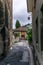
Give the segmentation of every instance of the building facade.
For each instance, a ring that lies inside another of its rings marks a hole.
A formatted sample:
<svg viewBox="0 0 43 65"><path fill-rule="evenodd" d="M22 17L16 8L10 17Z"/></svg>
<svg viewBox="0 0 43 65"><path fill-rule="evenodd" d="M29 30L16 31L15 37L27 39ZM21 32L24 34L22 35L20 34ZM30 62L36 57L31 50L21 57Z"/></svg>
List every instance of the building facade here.
<svg viewBox="0 0 43 65"><path fill-rule="evenodd" d="M26 26L22 26L18 28L13 30L14 34L14 37L16 34L19 39L20 40L25 40L26 38L27 27Z"/></svg>
<svg viewBox="0 0 43 65"><path fill-rule="evenodd" d="M10 37L10 47L12 44L12 40L11 42L12 38L12 0L4 0L6 1L6 5L8 9L8 28L10 35L9 33Z"/></svg>
<svg viewBox="0 0 43 65"><path fill-rule="evenodd" d="M33 39L33 43L35 48L35 52L37 53L35 53L37 57L37 64L35 65L40 65L38 64L43 65L43 0L27 0L27 9L29 13L29 11L32 12L32 27Z"/></svg>
<svg viewBox="0 0 43 65"><path fill-rule="evenodd" d="M11 43L12 45L11 39L12 41L12 0L0 0L0 56L2 56L6 54L10 46Z"/></svg>

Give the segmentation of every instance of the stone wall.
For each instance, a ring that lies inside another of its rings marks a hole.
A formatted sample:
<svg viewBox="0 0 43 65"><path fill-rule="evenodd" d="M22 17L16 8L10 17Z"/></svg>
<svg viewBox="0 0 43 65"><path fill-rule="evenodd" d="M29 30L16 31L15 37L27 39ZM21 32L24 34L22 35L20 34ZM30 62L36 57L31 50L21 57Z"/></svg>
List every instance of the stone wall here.
<svg viewBox="0 0 43 65"><path fill-rule="evenodd" d="M3 17L0 18L1 24L2 22L4 23L2 25L0 25L0 55L4 55L4 54L7 54L8 49L10 48L10 44L12 40L12 0L0 0L1 3L2 3L3 6L2 7L3 7L3 10L1 10L1 4L0 4L0 12L3 12L3 13L0 13L0 15L3 15ZM10 3L10 5L9 4ZM4 15L3 14L4 14ZM11 34L10 34L11 33Z"/></svg>

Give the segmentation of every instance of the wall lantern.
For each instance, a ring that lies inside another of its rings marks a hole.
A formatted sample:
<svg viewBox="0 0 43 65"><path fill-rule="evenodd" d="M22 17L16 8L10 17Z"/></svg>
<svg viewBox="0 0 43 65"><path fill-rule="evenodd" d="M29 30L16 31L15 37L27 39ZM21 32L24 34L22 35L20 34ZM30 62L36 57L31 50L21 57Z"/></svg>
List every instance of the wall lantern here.
<svg viewBox="0 0 43 65"><path fill-rule="evenodd" d="M30 20L30 17L28 17L28 20Z"/></svg>

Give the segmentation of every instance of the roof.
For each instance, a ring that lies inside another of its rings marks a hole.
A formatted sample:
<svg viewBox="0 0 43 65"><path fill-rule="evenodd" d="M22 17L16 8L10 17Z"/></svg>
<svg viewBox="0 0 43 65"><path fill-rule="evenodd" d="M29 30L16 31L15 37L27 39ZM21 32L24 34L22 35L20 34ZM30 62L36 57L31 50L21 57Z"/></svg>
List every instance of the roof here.
<svg viewBox="0 0 43 65"><path fill-rule="evenodd" d="M12 30L15 32L23 32L21 31L26 32L27 28L28 27L22 27L24 26L20 27L16 29Z"/></svg>

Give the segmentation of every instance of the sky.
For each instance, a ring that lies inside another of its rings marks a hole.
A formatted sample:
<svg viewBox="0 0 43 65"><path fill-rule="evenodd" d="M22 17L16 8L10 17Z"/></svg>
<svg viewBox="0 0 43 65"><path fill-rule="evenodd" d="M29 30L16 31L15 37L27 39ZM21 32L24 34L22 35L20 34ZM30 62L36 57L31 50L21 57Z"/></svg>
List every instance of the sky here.
<svg viewBox="0 0 43 65"><path fill-rule="evenodd" d="M16 19L17 20L19 20L21 25L22 26L32 22L32 15L31 17L32 13L30 12L31 13L27 13L27 5L26 0L13 0L13 28L15 28ZM30 20L28 20L28 17L30 17Z"/></svg>

